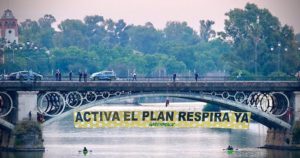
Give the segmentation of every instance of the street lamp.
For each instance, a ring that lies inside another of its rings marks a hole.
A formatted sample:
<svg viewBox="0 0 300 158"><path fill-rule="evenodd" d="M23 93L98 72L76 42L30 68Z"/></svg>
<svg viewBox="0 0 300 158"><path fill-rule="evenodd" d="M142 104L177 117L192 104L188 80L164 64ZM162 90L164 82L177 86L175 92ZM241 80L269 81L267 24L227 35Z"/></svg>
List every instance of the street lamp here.
<svg viewBox="0 0 300 158"><path fill-rule="evenodd" d="M280 42L278 42L277 47L278 48L277 55L277 72L281 71L280 70L281 65L280 67L281 64L280 61L280 56L281 46L282 46ZM270 48L271 52L272 52L276 49L273 47ZM284 52L287 52L288 50L288 48L284 48Z"/></svg>
<svg viewBox="0 0 300 158"><path fill-rule="evenodd" d="M278 43L278 46L279 50L277 52L277 72L281 71L280 70L280 53L281 43Z"/></svg>
<svg viewBox="0 0 300 158"><path fill-rule="evenodd" d="M255 46L254 50L255 56L255 60L254 58L255 62L254 60L255 70L255 76L257 76L257 70L258 72L257 68L258 70L257 65L257 61L258 57L257 50L257 46L260 39L259 40L258 33L258 29L260 21L260 17L258 15L256 18L256 27L253 29L255 29L254 31L256 32L255 39L254 38L255 42L254 40Z"/></svg>

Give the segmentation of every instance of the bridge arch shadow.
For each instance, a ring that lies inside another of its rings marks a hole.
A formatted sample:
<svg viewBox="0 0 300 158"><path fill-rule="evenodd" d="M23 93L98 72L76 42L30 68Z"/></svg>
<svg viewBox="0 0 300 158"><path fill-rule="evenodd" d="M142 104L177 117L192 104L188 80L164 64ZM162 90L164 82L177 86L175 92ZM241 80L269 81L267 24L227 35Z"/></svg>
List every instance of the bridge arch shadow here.
<svg viewBox="0 0 300 158"><path fill-rule="evenodd" d="M217 105L226 109L238 112L250 112L252 113L251 118L257 122L262 124L270 128L277 128L290 129L291 125L272 114L271 113L267 113L260 110L244 104L230 100L224 99L210 95L205 95L197 93L186 93L180 92L174 93L169 93L165 92L167 93L133 93L129 95L123 95L107 98L86 104L76 108L67 111L58 116L51 118L43 123L41 127L45 127L68 116L73 114L73 112L77 111L81 111L92 107L101 105L102 104L117 101L123 99L128 99L144 97L169 97L180 98L210 103Z"/></svg>

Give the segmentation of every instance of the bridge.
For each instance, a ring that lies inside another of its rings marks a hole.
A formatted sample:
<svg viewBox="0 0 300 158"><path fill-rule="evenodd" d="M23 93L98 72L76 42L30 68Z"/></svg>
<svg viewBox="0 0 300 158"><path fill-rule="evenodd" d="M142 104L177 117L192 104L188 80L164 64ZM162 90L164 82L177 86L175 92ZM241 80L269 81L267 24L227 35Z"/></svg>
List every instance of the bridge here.
<svg viewBox="0 0 300 158"><path fill-rule="evenodd" d="M2 131L12 131L17 123L30 117L35 118L42 116L46 120L41 124L45 128L51 123L59 120L71 114L75 111L83 110L107 102L122 99L145 97L161 97L159 96L182 98L216 104L226 109L237 111L244 111L251 112L252 119L268 127L269 126L268 137L265 144L276 145L291 145L292 133L286 131L292 131L294 126L300 119L300 82L294 81L197 81L160 81L158 80L154 81L147 80L143 81L89 81L85 82L71 81L4 81L0 82L0 126ZM6 140L9 136L4 134L1 140ZM289 143L281 139L283 138L289 139ZM276 135L279 140L273 139L274 135Z"/></svg>

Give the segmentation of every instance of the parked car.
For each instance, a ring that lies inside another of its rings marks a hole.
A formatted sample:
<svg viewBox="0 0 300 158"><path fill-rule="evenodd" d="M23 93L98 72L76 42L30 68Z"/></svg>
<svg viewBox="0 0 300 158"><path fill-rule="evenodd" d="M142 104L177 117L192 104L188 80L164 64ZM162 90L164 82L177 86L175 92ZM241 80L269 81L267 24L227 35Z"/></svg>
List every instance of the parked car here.
<svg viewBox="0 0 300 158"><path fill-rule="evenodd" d="M91 75L90 78L92 80L108 80L106 81L116 80L117 76L116 78L116 73L113 71L99 71L101 72L96 72Z"/></svg>
<svg viewBox="0 0 300 158"><path fill-rule="evenodd" d="M38 80L38 81L43 79L43 76L37 73L30 71L18 71L20 72L15 72L8 75L7 78L9 80Z"/></svg>

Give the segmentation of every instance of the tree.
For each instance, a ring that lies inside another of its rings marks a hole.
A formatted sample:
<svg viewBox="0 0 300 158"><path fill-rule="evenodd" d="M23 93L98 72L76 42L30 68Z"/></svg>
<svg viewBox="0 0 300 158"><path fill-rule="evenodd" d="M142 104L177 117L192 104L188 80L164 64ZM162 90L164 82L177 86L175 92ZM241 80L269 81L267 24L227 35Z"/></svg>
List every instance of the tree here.
<svg viewBox="0 0 300 158"><path fill-rule="evenodd" d="M55 34L55 30L50 26L56 21L55 17L49 14L46 14L46 15L38 20L39 25L40 29L39 38L38 36L39 41L39 45L47 48L51 48L54 47L53 40L53 38Z"/></svg>
<svg viewBox="0 0 300 158"><path fill-rule="evenodd" d="M166 41L171 41L188 45L192 45L197 43L198 41L197 33L191 28L192 27L187 26L187 22L177 22L173 21L171 22L167 22L167 24L163 31L165 38Z"/></svg>
<svg viewBox="0 0 300 158"><path fill-rule="evenodd" d="M84 19L84 23L86 26L86 33L85 35L88 41L88 50L93 46L99 45L103 40L105 37L107 33L105 29L104 19L103 16L95 15L93 16L86 16Z"/></svg>
<svg viewBox="0 0 300 158"><path fill-rule="evenodd" d="M45 17L39 18L38 22L41 28L51 28L51 26L55 21L56 23L56 20L54 16L50 14L46 14L46 15L43 16Z"/></svg>
<svg viewBox="0 0 300 158"><path fill-rule="evenodd" d="M37 42L39 38L39 37L40 28L38 22L30 20L31 19L26 19L25 21L20 23L19 31L20 37L20 41L27 42L25 41Z"/></svg>
<svg viewBox="0 0 300 158"><path fill-rule="evenodd" d="M161 41L163 36L161 32L156 30L151 23L147 22L144 26L130 26L128 30L126 31L130 38L129 44L132 48L137 50L141 52L147 53L151 53L152 54L157 52L158 46Z"/></svg>
<svg viewBox="0 0 300 158"><path fill-rule="evenodd" d="M100 26L103 25L104 20L103 16L95 15L93 16L86 16L84 19L84 23L89 26L93 28L96 26Z"/></svg>
<svg viewBox="0 0 300 158"><path fill-rule="evenodd" d="M98 62L100 61L97 56L95 52L87 52L77 47L71 46L71 47L60 49L56 49L52 50L52 58L51 56L52 69L60 69L60 71L64 73L68 73L71 69L75 72L79 70L83 71L87 70L89 72L93 72L97 70Z"/></svg>
<svg viewBox="0 0 300 158"><path fill-rule="evenodd" d="M58 25L58 28L62 31L58 33L57 32L56 41L56 45L60 47L65 47L76 46L82 48L87 48L89 45L87 37L85 36L86 34L86 26L82 21L78 20L72 20L68 19L63 21Z"/></svg>
<svg viewBox="0 0 300 158"><path fill-rule="evenodd" d="M129 37L126 31L126 29L128 29L127 25L124 21L123 19L119 20L115 25L115 35L118 40L118 44L123 45L121 46L125 46L128 43Z"/></svg>
<svg viewBox="0 0 300 158"><path fill-rule="evenodd" d="M216 33L213 29L212 31L212 24L213 26L215 22L211 20L200 20L200 40L202 40L206 42L208 42L208 40L215 37Z"/></svg>
<svg viewBox="0 0 300 158"><path fill-rule="evenodd" d="M295 67L294 63L299 62L299 58L294 58L293 61L284 57L290 56L290 55L295 57L295 53L294 49L292 45L294 38L293 32L292 28L286 25L282 27L277 17L275 17L266 9L260 9L254 4L247 3L244 9L234 9L225 14L228 18L225 22L225 33L232 39L234 54L228 55L226 59L231 66L233 72L239 69L245 70L255 75L268 75L277 70L274 70L279 61L277 59L277 54L280 53L282 54L282 50L278 48L272 53L269 48L274 47L279 43L284 47L291 47L290 51L286 52L285 55L279 55L283 57L281 60L282 64L282 69L279 70L289 74Z"/></svg>

